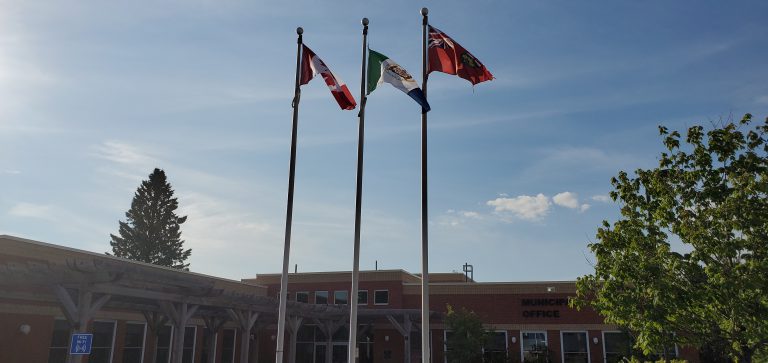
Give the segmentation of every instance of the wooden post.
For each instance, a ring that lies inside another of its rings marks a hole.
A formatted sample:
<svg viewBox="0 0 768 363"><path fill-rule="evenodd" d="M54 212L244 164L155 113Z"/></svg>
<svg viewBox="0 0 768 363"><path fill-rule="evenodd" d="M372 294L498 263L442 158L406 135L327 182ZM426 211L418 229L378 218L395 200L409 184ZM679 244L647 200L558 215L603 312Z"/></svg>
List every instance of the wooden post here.
<svg viewBox="0 0 768 363"><path fill-rule="evenodd" d="M289 316L287 320L287 325L289 329L291 336L289 356L289 363L296 363L296 355L297 337L298 331L301 326L303 321L303 317L295 316Z"/></svg>
<svg viewBox="0 0 768 363"><path fill-rule="evenodd" d="M197 305L190 305L186 303L174 303L163 301L159 304L173 324L175 330L171 351L171 363L182 363L185 329L186 325L189 320L196 312L199 306Z"/></svg>
<svg viewBox="0 0 768 363"><path fill-rule="evenodd" d="M98 310L109 301L112 295L103 295L95 301L93 301L93 293L85 286L77 289L78 298L76 304L68 291L60 285L55 285L53 288L64 314L71 326L70 336L75 333L84 332L88 332L88 324ZM68 355L68 363L78 363L82 362L82 355Z"/></svg>
<svg viewBox="0 0 768 363"><path fill-rule="evenodd" d="M158 312L142 311L150 331L151 331L155 339L155 344L144 344L148 347L145 350L145 356L151 357L150 363L151 362L155 363L157 346L156 342L158 333L168 320L167 316L164 315ZM146 338L145 341L149 341Z"/></svg>
<svg viewBox="0 0 768 363"><path fill-rule="evenodd" d="M250 331L260 314L249 310L231 309L227 309L227 311L230 316L238 325L241 332L240 357L240 363L248 363L250 342Z"/></svg>
<svg viewBox="0 0 768 363"><path fill-rule="evenodd" d="M210 338L207 343L208 356L207 362L200 362L203 363L215 363L216 359L215 351L217 334L223 326L228 320L226 318L220 317L210 316L212 317L203 317L206 333L210 334Z"/></svg>
<svg viewBox="0 0 768 363"><path fill-rule="evenodd" d="M404 363L411 363L410 337L412 329L412 323L408 314L404 314L403 318L403 322L402 326L392 315L387 315L387 318L399 333L403 336L404 340Z"/></svg>

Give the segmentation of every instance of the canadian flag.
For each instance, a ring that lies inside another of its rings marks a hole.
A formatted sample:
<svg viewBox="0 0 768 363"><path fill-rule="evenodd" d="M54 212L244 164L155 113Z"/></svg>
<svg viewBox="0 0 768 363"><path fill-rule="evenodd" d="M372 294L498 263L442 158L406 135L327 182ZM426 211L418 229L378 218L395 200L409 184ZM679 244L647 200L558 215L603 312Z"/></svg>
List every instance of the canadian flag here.
<svg viewBox="0 0 768 363"><path fill-rule="evenodd" d="M356 108L356 103L348 88L325 64L314 52L305 45L303 45L300 81L301 85L307 84L316 74L321 74L332 94L342 109L347 110L352 110Z"/></svg>

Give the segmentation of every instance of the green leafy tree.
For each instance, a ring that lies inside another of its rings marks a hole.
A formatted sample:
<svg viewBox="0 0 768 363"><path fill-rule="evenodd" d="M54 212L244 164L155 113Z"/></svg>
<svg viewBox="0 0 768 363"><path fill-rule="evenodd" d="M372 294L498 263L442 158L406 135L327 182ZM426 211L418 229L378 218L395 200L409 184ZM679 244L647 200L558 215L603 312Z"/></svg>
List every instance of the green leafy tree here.
<svg viewBox="0 0 768 363"><path fill-rule="evenodd" d="M127 222L119 221L119 237L110 233L112 252L115 256L180 269L188 270L189 263L185 263L191 253L191 249L184 249L181 237L180 225L186 221L186 216L178 217L175 212L178 207L178 199L172 196L174 192L167 180L163 170L155 168L147 180L142 181L133 198L130 209L126 213Z"/></svg>
<svg viewBox="0 0 768 363"><path fill-rule="evenodd" d="M633 177L622 171L612 181L615 190L611 192L612 199L621 203L621 218L612 225L605 221L597 233L597 241L589 246L596 256L595 273L577 279L577 295L572 304L577 307L591 306L612 323L632 331L636 338L635 346L647 354L658 351L672 343L696 347L717 346L727 356L740 362L751 362L754 354L768 344L768 146L766 142L768 120L753 127L751 115L747 114L738 122L729 121L706 130L701 126L690 126L684 139L679 132L659 127L667 150L660 155L658 166L652 169L637 169ZM683 246L673 250L672 243Z"/></svg>
<svg viewBox="0 0 768 363"><path fill-rule="evenodd" d="M446 343L447 350L446 354L448 363L478 363L483 361L483 352L482 350L487 338L487 332L484 328L481 320L475 313L464 308L456 310L450 305L447 305L447 311L445 319L446 327L448 331Z"/></svg>

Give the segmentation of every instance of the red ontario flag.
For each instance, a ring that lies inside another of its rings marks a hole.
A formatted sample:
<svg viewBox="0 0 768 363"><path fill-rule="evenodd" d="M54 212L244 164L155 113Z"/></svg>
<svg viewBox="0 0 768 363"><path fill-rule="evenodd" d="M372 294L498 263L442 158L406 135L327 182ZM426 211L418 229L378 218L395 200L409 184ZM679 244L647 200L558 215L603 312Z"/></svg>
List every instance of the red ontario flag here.
<svg viewBox="0 0 768 363"><path fill-rule="evenodd" d="M464 48L447 35L436 28L429 26L428 41L428 73L435 71L443 72L449 74L456 75L469 81L474 85L486 81L493 80L493 76L480 61Z"/></svg>
<svg viewBox="0 0 768 363"><path fill-rule="evenodd" d="M316 74L321 74L332 94L342 109L347 110L352 110L356 107L356 103L348 88L325 64L313 51L303 44L301 68L300 83L302 85L307 84Z"/></svg>

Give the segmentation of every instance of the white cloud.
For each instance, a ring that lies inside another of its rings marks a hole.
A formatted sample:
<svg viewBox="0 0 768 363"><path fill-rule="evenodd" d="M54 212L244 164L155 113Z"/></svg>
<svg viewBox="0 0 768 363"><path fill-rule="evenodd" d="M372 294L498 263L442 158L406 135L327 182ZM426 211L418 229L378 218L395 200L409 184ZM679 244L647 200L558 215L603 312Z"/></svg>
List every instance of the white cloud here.
<svg viewBox="0 0 768 363"><path fill-rule="evenodd" d="M23 217L43 219L47 219L49 220L53 218L51 213L52 207L48 205L44 205L22 202L16 204L9 210L8 214L18 217Z"/></svg>
<svg viewBox="0 0 768 363"><path fill-rule="evenodd" d="M579 207L578 195L576 193L568 192L563 192L557 194L552 198L555 204L568 208L573 209L578 209Z"/></svg>
<svg viewBox="0 0 768 363"><path fill-rule="evenodd" d="M463 217L475 219L480 219L481 217L479 213L472 211L462 211L461 214Z"/></svg>
<svg viewBox="0 0 768 363"><path fill-rule="evenodd" d="M510 212L515 216L521 219L530 221L537 220L548 214L551 204L549 198L540 193L535 196L522 195L512 198L502 197L486 202L487 205L495 207L496 213L505 212Z"/></svg>
<svg viewBox="0 0 768 363"><path fill-rule="evenodd" d="M607 195L595 195L591 197L592 200L600 202L607 203L611 202L613 200Z"/></svg>
<svg viewBox="0 0 768 363"><path fill-rule="evenodd" d="M9 169L5 170L0 170L0 174L4 174L15 175L21 174L21 171L17 170Z"/></svg>
<svg viewBox="0 0 768 363"><path fill-rule="evenodd" d="M755 103L763 105L768 104L768 95L763 95L755 98Z"/></svg>
<svg viewBox="0 0 768 363"><path fill-rule="evenodd" d="M437 224L441 225L445 225L454 227L465 224L468 220L482 220L484 216L479 213L474 211L468 211L460 210L448 209L444 215L438 216L435 220Z"/></svg>
<svg viewBox="0 0 768 363"><path fill-rule="evenodd" d="M97 157L120 164L139 165L145 166L155 164L157 159L151 156L146 152L142 150L138 147L130 144L114 140L108 140L95 147Z"/></svg>
<svg viewBox="0 0 768 363"><path fill-rule="evenodd" d="M589 209L591 205L584 203L585 204L580 204L577 193L569 192L563 192L557 194L552 198L555 204L566 208L578 210L579 212L583 212Z"/></svg>

